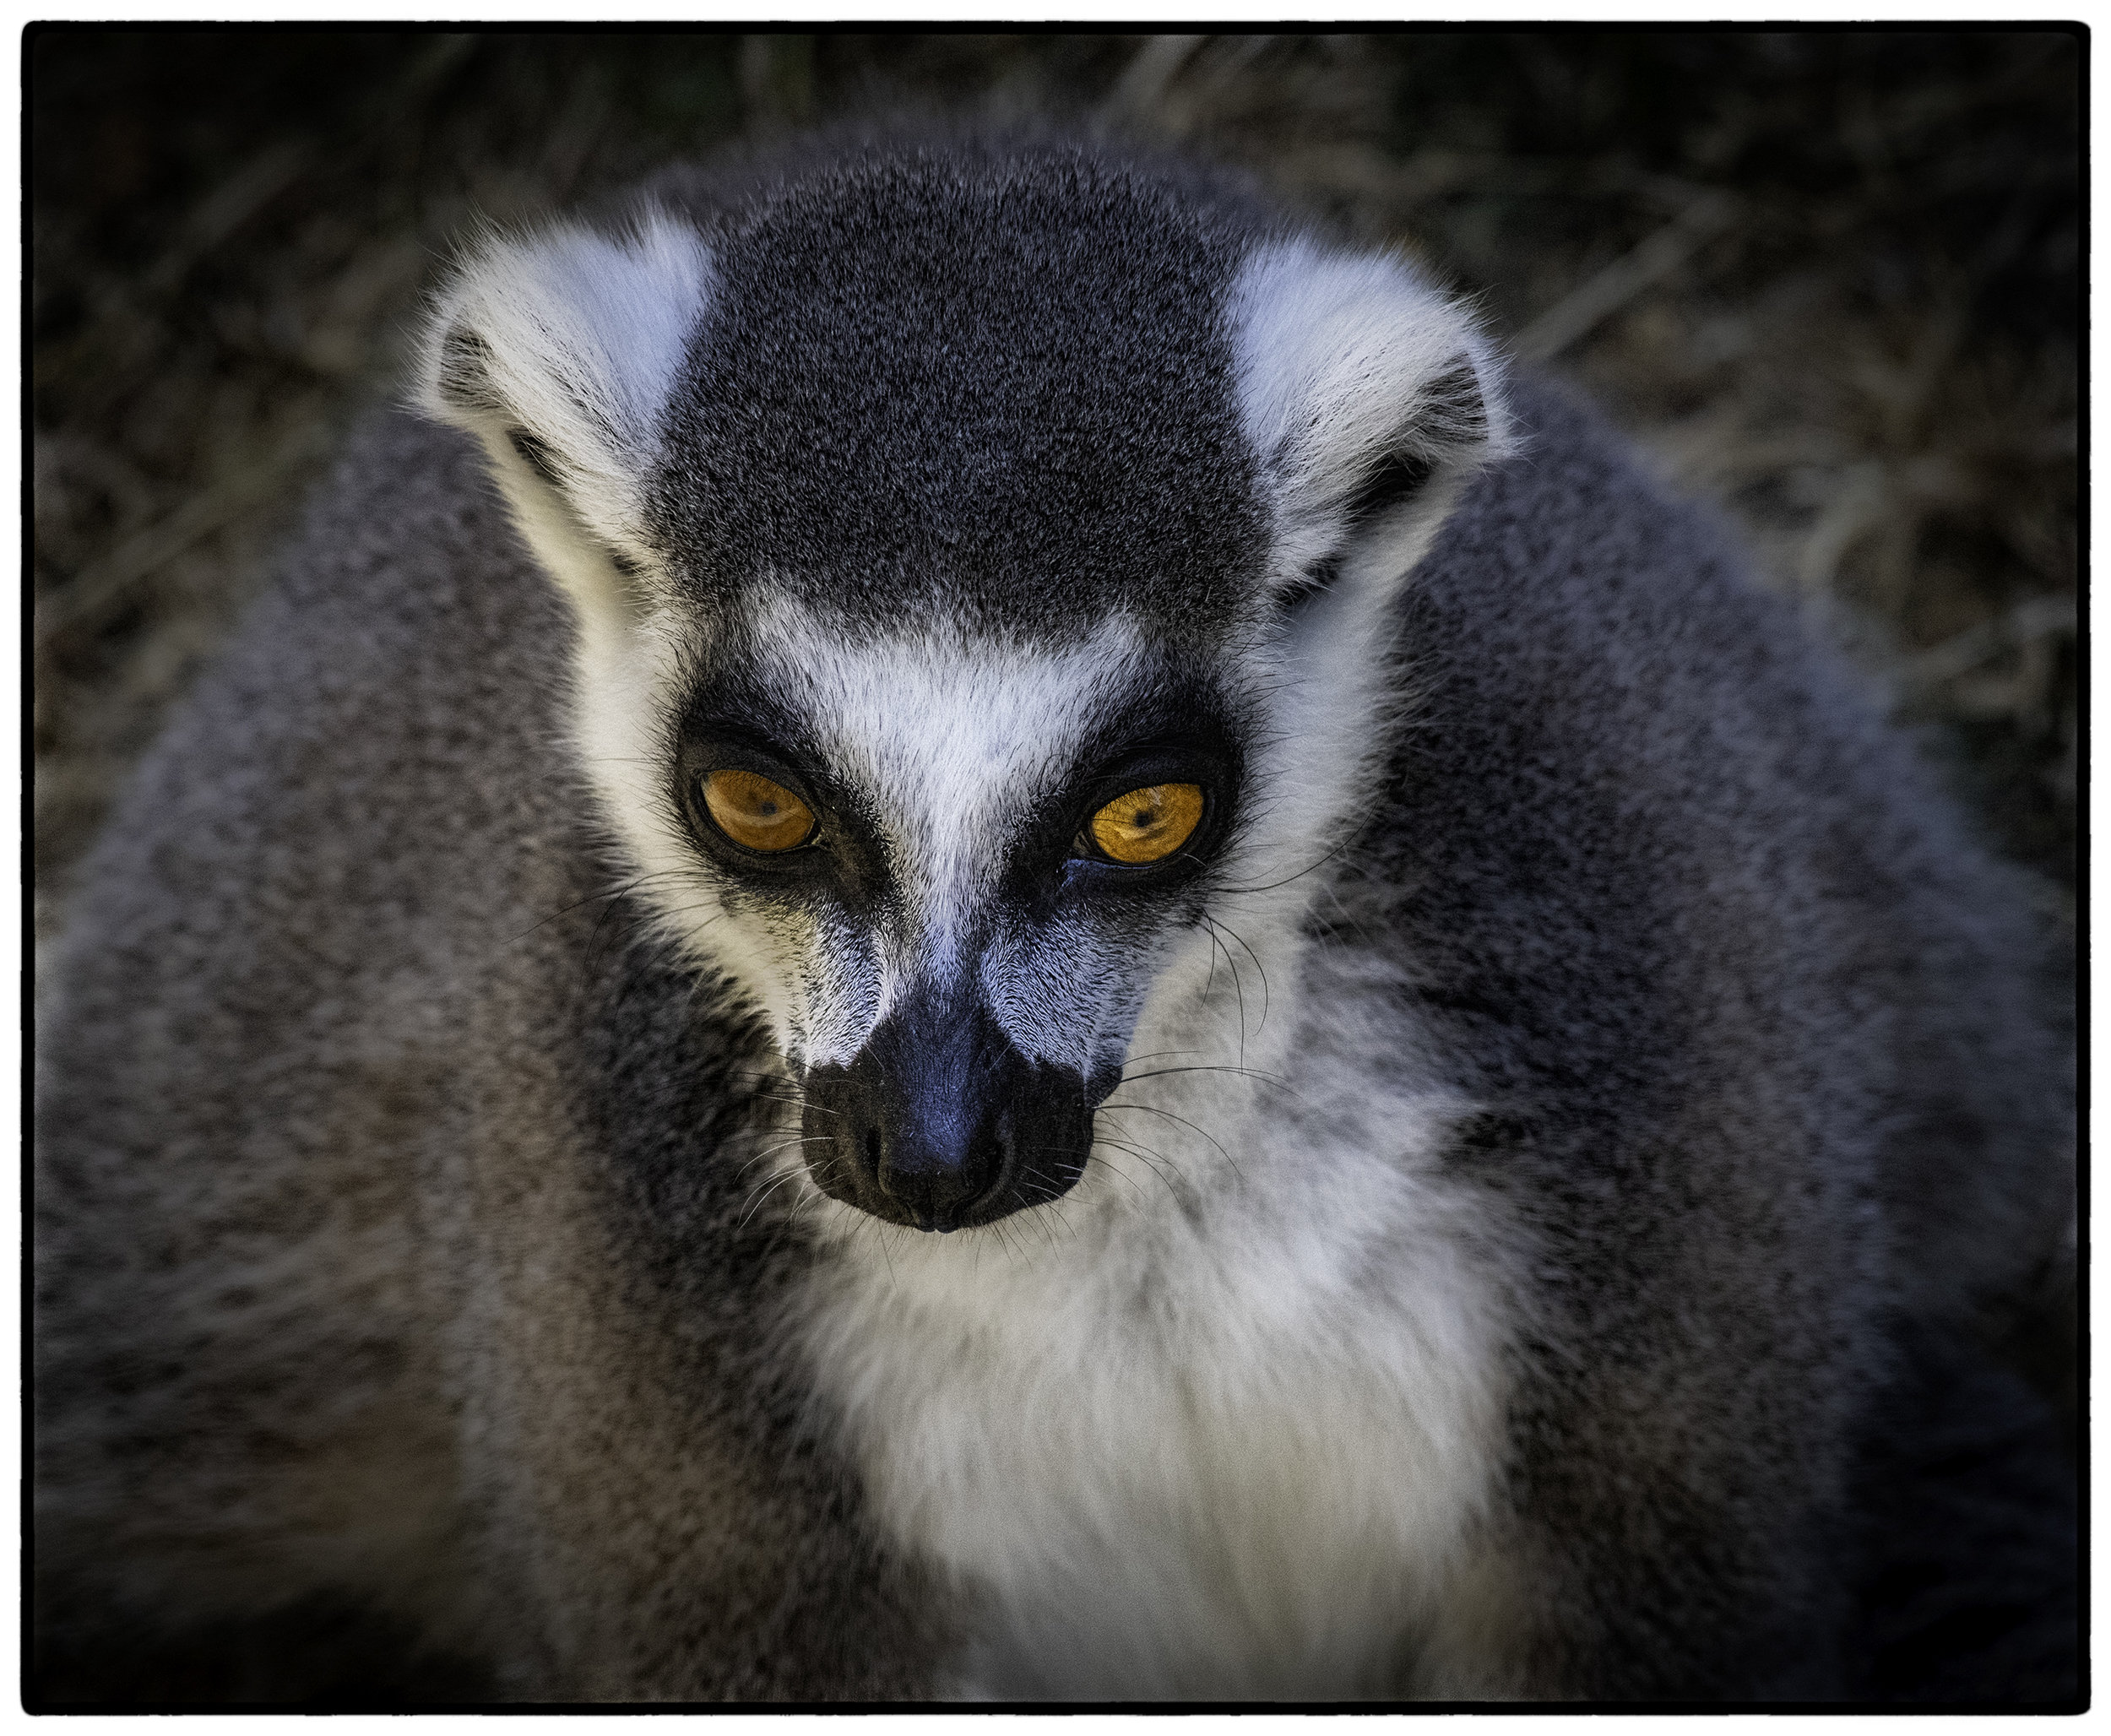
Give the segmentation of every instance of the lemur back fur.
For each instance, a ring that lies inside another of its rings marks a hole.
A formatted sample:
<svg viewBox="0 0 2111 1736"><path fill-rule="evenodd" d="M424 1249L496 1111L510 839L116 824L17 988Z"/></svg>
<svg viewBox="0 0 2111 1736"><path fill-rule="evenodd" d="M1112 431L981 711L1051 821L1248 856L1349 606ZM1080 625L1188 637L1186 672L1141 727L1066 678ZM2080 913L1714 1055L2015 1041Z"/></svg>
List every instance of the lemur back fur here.
<svg viewBox="0 0 2111 1736"><path fill-rule="evenodd" d="M415 410L376 415L352 442L238 637L143 765L95 854L41 1012L35 1197L36 1581L46 1647L73 1657L338 1600L481 1663L498 1695L533 1699L2054 1697L2074 1693L2071 1490L2027 1393L1974 1347L2072 1234L2070 1077L2041 1008L2023 890L1968 839L1921 768L1700 510L1668 497L1589 410L1502 363L1468 316L1398 259L1343 248L1215 173L1062 141L948 138L807 149L744 171L672 171L610 222L479 240L436 301ZM941 1236L846 1201L812 1082L924 1006L974 1008L1018 1062L1100 1093L1077 1174L1018 1158L1037 1204ZM1018 867L1095 767L1181 733L1212 782L1208 861L1177 884ZM808 778L864 877L789 892L711 854L673 792L730 717ZM1943 1609L2016 1608L1999 1643L1929 1642L1885 1574L1939 1511L2011 1540L1998 1592L1942 1558ZM1913 1457L1945 1429L1996 1469L1968 1478Z"/></svg>

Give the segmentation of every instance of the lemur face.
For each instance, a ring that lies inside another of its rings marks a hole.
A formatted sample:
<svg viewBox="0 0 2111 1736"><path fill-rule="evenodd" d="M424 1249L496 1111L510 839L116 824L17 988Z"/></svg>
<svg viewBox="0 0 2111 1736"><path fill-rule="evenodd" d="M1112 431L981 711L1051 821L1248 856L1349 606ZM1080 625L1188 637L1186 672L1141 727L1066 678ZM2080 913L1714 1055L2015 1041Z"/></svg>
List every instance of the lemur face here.
<svg viewBox="0 0 2111 1736"><path fill-rule="evenodd" d="M1215 1043L1216 956L1249 934L1295 937L1316 865L1350 836L1381 746L1391 600L1469 474L1503 439L1487 351L1466 320L1399 263L1292 239L1240 195L1169 183L1053 146L935 160L885 154L690 214L649 211L621 236L575 231L487 245L442 296L426 350L425 407L480 436L530 548L573 601L579 627L574 741L644 901L693 958L760 1009L804 1098L806 1164L822 1190L885 1219L937 1231L980 1224L1062 1195L1086 1169L1097 1110L1146 1039Z"/></svg>
<svg viewBox="0 0 2111 1736"><path fill-rule="evenodd" d="M1085 641L1056 648L1006 640L940 620L882 637L860 636L779 596L699 660L667 743L668 795L719 917L718 956L738 960L803 1088L806 1164L822 1190L887 1220L941 1230L985 1222L1062 1195L1083 1173L1096 1108L1119 1082L1137 1015L1167 952L1195 930L1239 859L1252 705L1214 669L1150 644L1131 621L1115 617Z"/></svg>

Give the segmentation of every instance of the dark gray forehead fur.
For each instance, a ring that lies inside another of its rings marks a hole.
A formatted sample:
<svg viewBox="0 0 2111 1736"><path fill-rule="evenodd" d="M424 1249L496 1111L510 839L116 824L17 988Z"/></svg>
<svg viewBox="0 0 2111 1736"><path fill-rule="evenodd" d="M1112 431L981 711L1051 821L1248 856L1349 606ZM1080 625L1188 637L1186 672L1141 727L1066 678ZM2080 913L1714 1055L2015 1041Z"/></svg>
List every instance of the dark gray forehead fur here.
<svg viewBox="0 0 2111 1736"><path fill-rule="evenodd" d="M1208 632L1251 596L1267 528L1238 415L1223 301L1232 272L1268 220L1234 187L1145 170L1075 145L954 144L872 148L794 176L710 225L714 292L672 404L650 507L654 534L683 583L708 600L766 572L813 606L892 622L935 604L1038 637L1069 637L1126 605L1166 630Z"/></svg>

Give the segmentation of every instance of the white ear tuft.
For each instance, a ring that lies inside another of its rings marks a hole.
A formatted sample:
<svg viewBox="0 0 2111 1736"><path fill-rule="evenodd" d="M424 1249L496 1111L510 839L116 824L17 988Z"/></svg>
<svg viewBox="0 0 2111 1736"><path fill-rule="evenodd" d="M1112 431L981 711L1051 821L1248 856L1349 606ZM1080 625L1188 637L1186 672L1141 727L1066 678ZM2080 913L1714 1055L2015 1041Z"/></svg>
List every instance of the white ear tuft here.
<svg viewBox="0 0 2111 1736"><path fill-rule="evenodd" d="M1332 252L1300 239L1261 247L1243 265L1229 302L1243 420L1276 510L1278 590L1287 597L1311 588L1349 559L1397 580L1420 559L1472 471L1508 448L1509 426L1495 352L1466 314L1394 258Z"/></svg>
<svg viewBox="0 0 2111 1736"><path fill-rule="evenodd" d="M660 421L708 294L710 263L703 240L685 225L654 214L624 237L564 227L521 238L487 236L439 294L423 347L415 401L429 415L475 433L483 442L531 544L567 588L598 584L597 565L632 575L649 559L643 544L643 488L659 441Z"/></svg>

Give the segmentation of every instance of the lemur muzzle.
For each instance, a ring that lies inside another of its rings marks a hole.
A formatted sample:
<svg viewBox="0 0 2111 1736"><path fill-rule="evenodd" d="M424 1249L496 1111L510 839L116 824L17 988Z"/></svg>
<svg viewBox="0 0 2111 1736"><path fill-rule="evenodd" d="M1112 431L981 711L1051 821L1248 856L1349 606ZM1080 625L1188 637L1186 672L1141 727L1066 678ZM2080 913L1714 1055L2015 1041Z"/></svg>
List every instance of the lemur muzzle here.
<svg viewBox="0 0 2111 1736"><path fill-rule="evenodd" d="M938 990L914 992L883 1017L856 1057L845 1066L814 1067L805 1078L806 1134L813 1174L824 1191L888 1220L939 1232L985 1223L1062 1196L1076 1183L1086 1164L1096 1099L1077 1071L1034 1061L1021 1052L973 995Z"/></svg>

